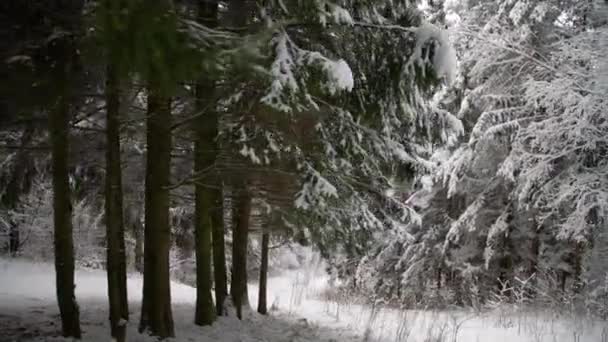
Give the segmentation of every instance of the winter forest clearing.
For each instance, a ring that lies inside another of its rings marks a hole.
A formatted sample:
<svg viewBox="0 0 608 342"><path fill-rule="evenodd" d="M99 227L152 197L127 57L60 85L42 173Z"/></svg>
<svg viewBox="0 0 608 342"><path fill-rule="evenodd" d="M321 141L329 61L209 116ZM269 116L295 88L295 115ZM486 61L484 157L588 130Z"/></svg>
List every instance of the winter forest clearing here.
<svg viewBox="0 0 608 342"><path fill-rule="evenodd" d="M550 312L522 312L503 308L485 313L469 311L409 311L387 308L374 310L367 304L356 304L354 300L334 299L322 296L327 289L327 276L314 264L307 264L297 271L289 271L279 277L270 277L268 285L268 294L272 304L271 317L258 316L251 311L242 322L234 317L224 317L209 327L196 327L191 321L197 291L192 287L172 282L172 295L177 333L175 341L207 341L230 342L266 341L270 342L407 341L490 341L499 342L516 341L529 342L560 341L601 342L608 341L608 326L601 320L589 320L566 313ZM0 269L6 277L0 278L0 299L7 314L1 314L3 335L0 341L70 341L57 336L53 269L51 264L36 264L28 262L1 260ZM77 270L76 275L76 294L80 301L82 309L83 341L107 341L107 291L105 272L94 270ZM133 314L137 312L141 296L142 278L138 275L129 275L127 283ZM135 323L127 323L132 341L156 341L138 334ZM250 303L256 303L257 286L250 285Z"/></svg>
<svg viewBox="0 0 608 342"><path fill-rule="evenodd" d="M413 341L428 342L497 341L608 342L608 0L0 0L0 342L71 340L96 341Z"/></svg>

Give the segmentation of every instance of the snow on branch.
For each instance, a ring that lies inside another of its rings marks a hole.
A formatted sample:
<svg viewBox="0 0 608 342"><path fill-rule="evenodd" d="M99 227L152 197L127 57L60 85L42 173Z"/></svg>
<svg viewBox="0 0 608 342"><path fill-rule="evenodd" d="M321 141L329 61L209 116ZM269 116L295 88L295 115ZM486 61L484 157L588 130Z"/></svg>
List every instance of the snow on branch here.
<svg viewBox="0 0 608 342"><path fill-rule="evenodd" d="M428 22L424 22L422 25L414 29L416 41L413 53L408 64L409 67L418 66L423 70L427 65L431 64L439 77L444 77L449 85L455 80L457 72L457 60L456 53L449 39L447 32ZM430 45L434 47L434 51L429 49Z"/></svg>
<svg viewBox="0 0 608 342"><path fill-rule="evenodd" d="M334 60L326 57L320 53L299 48L290 38L286 31L282 31L272 40L275 47L275 58L270 68L269 73L272 81L266 95L262 97L261 102L282 112L293 112L296 96L302 96L314 109L319 107L313 100L307 89L309 83L311 68L319 68L323 73L325 80L322 85L329 95L334 95L342 91L352 92L355 84L353 73L346 61L342 59Z"/></svg>

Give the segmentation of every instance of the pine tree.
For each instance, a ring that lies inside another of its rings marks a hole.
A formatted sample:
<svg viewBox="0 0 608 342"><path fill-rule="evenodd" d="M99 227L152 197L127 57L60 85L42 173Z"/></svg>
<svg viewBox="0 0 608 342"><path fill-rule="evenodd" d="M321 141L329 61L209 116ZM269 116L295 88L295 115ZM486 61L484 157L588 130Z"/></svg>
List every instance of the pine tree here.
<svg viewBox="0 0 608 342"><path fill-rule="evenodd" d="M71 220L72 210L69 182L68 160L69 106L66 94L58 100L57 104L50 114L49 121L49 127L52 149L53 181L54 235L56 279L57 293L62 323L62 333L64 337L73 337L79 339L81 335L78 306L76 302L74 291L74 246L72 234L72 224Z"/></svg>
<svg viewBox="0 0 608 342"><path fill-rule="evenodd" d="M108 277L108 292L112 337L118 342L126 341L126 324L128 320L127 282L126 275L126 251L124 233L121 153L120 148L120 95L119 78L114 67L110 64L107 68L106 95L106 121L107 125L106 130L107 145L106 150L106 178L105 209L107 232L107 261L106 265Z"/></svg>
<svg viewBox="0 0 608 342"><path fill-rule="evenodd" d="M226 298L228 294L225 253L225 242L224 237L225 233L224 228L224 212L222 188L224 187L219 183L220 189L216 189L213 193L214 197L214 208L211 213L212 237L213 264L215 293L216 314L219 316L225 316L224 307Z"/></svg>
<svg viewBox="0 0 608 342"><path fill-rule="evenodd" d="M142 311L139 331L148 331L151 335L163 338L175 336L171 306L169 263L169 251L171 243L169 213L169 198L171 147L172 138L170 129L171 115L171 101L163 85L158 80L150 79L148 87L147 149L146 176L146 190L144 264L144 281Z"/></svg>
<svg viewBox="0 0 608 342"><path fill-rule="evenodd" d="M450 16L453 20L456 44L461 49L461 75L452 88L439 93L435 100L442 109L451 111L462 121L466 132L459 140L435 150L432 157L439 165L435 174L426 180L427 186L415 193L408 202L417 203L422 219L420 224L409 225L397 249L392 243L383 246L378 262L362 263L362 275L370 263L379 272L387 267L401 274L400 282L420 293L432 287L432 282L427 275L429 268L443 270L450 289L458 293L461 302L472 294L483 301L505 284L509 287L521 283L516 279L533 279L525 286L560 283L565 290L580 289L583 256L592 246L596 210L603 211L595 203L596 190L604 186L595 177L603 168L596 158L604 152L588 146L601 146L600 137L585 129L589 122L598 122L600 105L590 86L596 78L584 69L601 64L595 53L587 49L589 39L601 40L602 31L587 32L589 4L580 2L476 1L465 5L446 2L437 18ZM397 262L390 262L394 252L402 255ZM477 293L471 293L470 288L478 289ZM535 290L526 289L529 295Z"/></svg>
<svg viewBox="0 0 608 342"><path fill-rule="evenodd" d="M257 309L258 313L265 315L268 314L267 301L267 286L268 268L269 246L269 242L270 234L267 232L262 233L261 250L261 260L260 269L259 284L258 305Z"/></svg>
<svg viewBox="0 0 608 342"><path fill-rule="evenodd" d="M252 199L246 184L240 184L234 206L233 222L234 226L233 232L232 253L232 273L230 288L230 294L239 319L243 319L243 309L247 310L249 305L247 283L248 285L247 268L247 259L248 241L251 213L251 203Z"/></svg>
<svg viewBox="0 0 608 342"><path fill-rule="evenodd" d="M71 72L76 58L78 25L82 9L82 2L74 2L68 8L62 9L54 8L59 11L64 10L63 19L55 18L60 26L65 30L63 35L56 36L49 42L50 56L55 63L52 72L52 77L58 89L54 104L49 112L49 130L52 155L53 205L54 241L57 296L62 324L62 333L63 337L81 338L79 310L74 291L75 287L74 278L74 252L71 193L69 182L69 138L70 134L69 125L71 117L70 94L72 76Z"/></svg>
<svg viewBox="0 0 608 342"><path fill-rule="evenodd" d="M212 219L215 204L214 191L199 181L195 185L195 221L197 280L197 298L195 318L195 323L199 325L210 325L215 319L216 314L211 293L212 289L212 271L211 267L212 251L212 238L213 224L218 222ZM194 149L195 159L194 174L202 174L210 168L214 167L217 151L216 140L218 123L216 108L214 108L214 81L210 74L210 69L205 76L201 77L196 84L196 108L199 116L195 121L195 145ZM218 4L211 1L204 1L199 4L199 21L208 27L213 28L217 27ZM223 237L223 230L215 229L221 231ZM220 296L219 300L224 301Z"/></svg>

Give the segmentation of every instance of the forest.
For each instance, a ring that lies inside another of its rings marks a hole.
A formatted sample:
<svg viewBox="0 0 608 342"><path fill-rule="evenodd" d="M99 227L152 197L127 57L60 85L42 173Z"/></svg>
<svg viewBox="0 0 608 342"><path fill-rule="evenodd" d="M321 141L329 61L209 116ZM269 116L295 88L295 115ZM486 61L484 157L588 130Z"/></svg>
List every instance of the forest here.
<svg viewBox="0 0 608 342"><path fill-rule="evenodd" d="M431 342L504 341L608 342L608 0L4 0L0 2L0 341L280 341L408 341ZM434 326L412 323L422 317ZM378 326L383 319L395 327Z"/></svg>

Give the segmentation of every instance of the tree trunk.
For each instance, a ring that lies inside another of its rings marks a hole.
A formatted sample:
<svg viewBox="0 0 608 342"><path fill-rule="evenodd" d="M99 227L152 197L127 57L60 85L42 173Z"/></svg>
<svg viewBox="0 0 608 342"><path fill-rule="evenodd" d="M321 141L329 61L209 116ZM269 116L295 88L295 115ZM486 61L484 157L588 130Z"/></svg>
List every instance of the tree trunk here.
<svg viewBox="0 0 608 342"><path fill-rule="evenodd" d="M215 286L215 290L216 312L219 317L225 315L224 308L225 300L228 294L226 268L224 230L223 205L223 198L222 189L214 191L215 207L212 213L212 226L213 248L213 259Z"/></svg>
<svg viewBox="0 0 608 342"><path fill-rule="evenodd" d="M260 271L259 286L258 305L257 312L264 315L268 314L267 305L267 286L268 266L269 244L269 232L264 232L262 236L261 253L261 262Z"/></svg>
<svg viewBox="0 0 608 342"><path fill-rule="evenodd" d="M217 177L215 184L215 188L211 190L212 192L214 207L211 212L212 228L213 265L215 289L215 293L216 315L221 316L226 315L225 308L225 301L228 296L227 276L226 267L225 248L224 209L223 184L221 178ZM218 2L214 0L202 0L201 6L200 19L205 25L213 28L219 26L218 11ZM220 146L216 138L219 130L220 123L220 119L217 112L214 107L210 107L213 111L208 111L207 121L210 126L214 127L214 131L210 135L210 145L215 149L215 161L219 155ZM214 91L212 96L215 95L215 89L208 89Z"/></svg>
<svg viewBox="0 0 608 342"><path fill-rule="evenodd" d="M57 106L49 113L49 126L52 154L53 209L54 229L55 266L56 274L56 290L62 324L62 336L80 339L81 335L79 320L79 309L75 298L74 269L74 251L72 231L72 211L70 194L68 157L69 151L68 131L69 121L69 106L65 93L57 101Z"/></svg>
<svg viewBox="0 0 608 342"><path fill-rule="evenodd" d="M25 193L29 188L29 184L24 184L31 182L31 177L27 177L28 171L28 167L30 164L30 155L27 146L32 140L34 133L34 128L33 123L29 122L25 128L21 137L20 146L6 190L2 197L1 204L7 210L12 210L16 208L20 194ZM20 247L20 233L18 225L13 222L9 222L9 233L8 250L11 257L16 257Z"/></svg>
<svg viewBox="0 0 608 342"><path fill-rule="evenodd" d="M174 327L171 306L169 262L169 252L171 240L169 208L170 160L172 140L170 128L171 122L170 99L163 90L161 83L151 80L148 89L147 148L145 190L145 226L144 249L144 274L141 318L139 328L140 332L147 331L150 335L162 338L174 337Z"/></svg>
<svg viewBox="0 0 608 342"><path fill-rule="evenodd" d="M212 272L211 267L211 239L212 221L210 208L212 204L212 193L201 185L197 183L195 187L195 230L197 277L197 294L195 318L195 324L200 325L211 325L215 319L215 312L211 293L212 281L211 276ZM203 146L205 143L205 138L199 130L199 136L195 145L195 169L199 171L205 168L208 164Z"/></svg>
<svg viewBox="0 0 608 342"><path fill-rule="evenodd" d="M538 273L538 268L540 253L541 244L540 235L542 232L536 225L535 221L533 226L534 235L530 247L530 257L528 273L528 277L531 277L531 286L528 286L526 291L528 296L533 299L536 296L537 286L539 276Z"/></svg>
<svg viewBox="0 0 608 342"><path fill-rule="evenodd" d="M442 282L442 269L440 265L437 269L436 274L436 282L437 290L441 290Z"/></svg>
<svg viewBox="0 0 608 342"><path fill-rule="evenodd" d="M234 187L233 218L232 268L230 294L237 312L237 317L242 320L243 306L249 305L247 290L247 255L249 223L251 207L251 198L246 185L246 180L239 180L240 186ZM230 0L225 18L228 26L238 28L244 28L251 18L255 2L252 0Z"/></svg>
<svg viewBox="0 0 608 342"><path fill-rule="evenodd" d="M134 260L135 268L139 273L143 273L144 269L144 228L141 219L139 210L136 210L135 213L136 214L133 218L132 225L132 230L135 241L134 250Z"/></svg>
<svg viewBox="0 0 608 342"><path fill-rule="evenodd" d="M574 248L573 273L573 283L572 290L574 294L580 294L583 287L584 282L583 277L583 259L585 251L585 248L583 244L579 242L576 242Z"/></svg>
<svg viewBox="0 0 608 342"><path fill-rule="evenodd" d="M107 236L107 272L111 335L116 342L124 342L126 338L126 323L128 319L128 309L126 279L126 259L124 235L123 202L121 167L119 111L119 82L115 70L109 65L107 71L106 94L107 118L106 137L107 141L106 156L105 209Z"/></svg>
<svg viewBox="0 0 608 342"><path fill-rule="evenodd" d="M215 85L212 78L200 78L196 85L196 105L198 118L194 121L195 127L196 139L194 152L195 156L195 174L199 174L199 180L195 185L195 231L197 275L197 295L195 317L195 325L211 325L216 317L211 293L212 289L211 249L212 245L212 212L211 208L214 204L214 194L209 187L202 184L202 180L208 180L209 176L203 175L203 171L214 166L217 154L217 148L215 144L218 122L214 104L214 95ZM199 22L210 27L217 27L217 1L208 1L204 0L199 2Z"/></svg>
<svg viewBox="0 0 608 342"><path fill-rule="evenodd" d="M248 239L249 225L251 206L251 198L249 193L245 186L238 191L234 219L235 224L234 228L232 249L233 259L231 286L230 293L236 309L238 318L242 319L243 307L249 304L247 286L247 257Z"/></svg>

